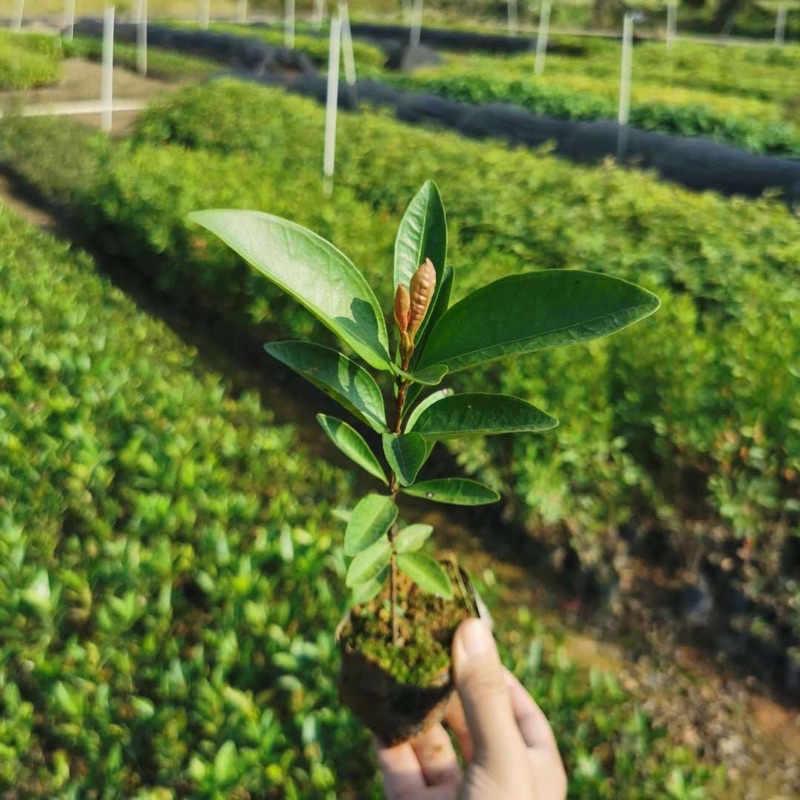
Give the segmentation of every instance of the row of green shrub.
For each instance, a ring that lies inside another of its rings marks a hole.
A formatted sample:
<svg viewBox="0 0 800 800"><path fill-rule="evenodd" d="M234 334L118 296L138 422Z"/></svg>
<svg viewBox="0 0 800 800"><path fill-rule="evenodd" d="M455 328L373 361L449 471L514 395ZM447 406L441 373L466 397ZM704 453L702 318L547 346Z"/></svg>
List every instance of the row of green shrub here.
<svg viewBox="0 0 800 800"><path fill-rule="evenodd" d="M56 797L298 797L381 796L366 732L338 704L335 685L337 659L332 631L344 608L341 532L330 528L332 505L349 503L350 485L343 475L315 459L287 426L278 426L254 393L234 398L222 378L163 324L148 317L102 277L88 257L28 227L0 207L0 416L0 623L0 789L21 795ZM542 632L527 613L500 610L504 655L552 718L571 772L572 787L580 796L645 798L665 793L688 798L709 776L682 748L672 746L609 676L582 676L559 655L542 658ZM613 746L613 765L601 756Z"/></svg>
<svg viewBox="0 0 800 800"><path fill-rule="evenodd" d="M442 74L432 71L412 76L387 76L385 80L402 88L432 93L455 101L478 104L495 102L510 103L542 115L577 120L615 119L618 107L617 101L606 95L561 85L558 79L538 80L532 77L523 80L506 78L500 63L492 76L465 73L461 70L450 70ZM735 113L736 103L731 103L734 113L699 103L634 102L630 106L630 124L637 128L675 135L707 137L760 154L779 156L800 156L800 129L784 121Z"/></svg>
<svg viewBox="0 0 800 800"><path fill-rule="evenodd" d="M61 78L61 62L57 38L40 34L17 34L6 31L0 31L0 91L36 88L53 84Z"/></svg>
<svg viewBox="0 0 800 800"><path fill-rule="evenodd" d="M252 86L227 82L186 92L144 116L132 145L99 173L81 217L114 255L135 258L161 289L211 296L224 313L303 336L310 330L310 317L261 282L223 247L186 222L185 213L203 207L253 207L289 217L331 239L367 272L385 303L394 228L408 200L426 178L435 178L443 191L452 233L450 257L457 269L457 291L464 292L501 275L530 268L584 267L635 280L660 294L665 306L653 319L606 342L544 354L528 364L494 366L471 378L473 387L496 388L528 398L561 415L563 424L557 433L458 447L464 463L513 497L518 518L535 528L557 526L585 559L606 568L620 530L656 529L692 554L713 546L719 536L749 537L755 545L748 589L759 593L781 572L780 558L773 557L797 531L800 454L798 278L800 255L797 218L778 201L729 199L683 191L649 177L612 168L580 169L552 158L404 126L384 117L366 114L339 117L338 185L332 202L322 202L319 171L324 111L308 101ZM34 181L45 186L54 171L29 158ZM31 136L9 138L12 147L34 147ZM52 190L74 197L74 183ZM486 466L489 451L501 465L496 471ZM156 269L150 265L154 253L164 256Z"/></svg>

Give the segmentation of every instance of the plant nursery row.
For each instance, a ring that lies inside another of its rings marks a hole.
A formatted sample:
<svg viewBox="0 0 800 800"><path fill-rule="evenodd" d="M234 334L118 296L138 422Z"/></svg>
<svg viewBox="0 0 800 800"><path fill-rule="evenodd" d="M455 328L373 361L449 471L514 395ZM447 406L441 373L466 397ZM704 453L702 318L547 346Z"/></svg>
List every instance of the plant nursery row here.
<svg viewBox="0 0 800 800"><path fill-rule="evenodd" d="M91 258L23 223L0 206L0 398L2 462L0 469L0 788L28 797L382 797L367 734L339 704L334 678L339 664L332 631L344 610L342 532L331 525L334 505L348 506L352 486L346 475L312 457L289 427L278 426L255 392L234 396L223 377L206 367L203 357L103 278ZM553 720L577 796L602 798L693 797L714 776L658 730L611 676L579 674L525 609L506 609L498 618L503 655ZM615 758L602 757L610 745Z"/></svg>
<svg viewBox="0 0 800 800"><path fill-rule="evenodd" d="M798 390L798 220L783 204L767 199L753 202L685 192L649 177L612 168L580 169L548 157L405 126L379 115L340 116L336 191L330 203L319 199L323 111L311 102L247 84L222 82L184 92L144 116L131 142L114 150L96 140L83 151L80 138L64 133L64 147L76 152L66 173L63 159L43 156L56 132L6 134L4 156L49 196L61 196L110 256L131 261L161 290L211 299L221 313L303 338L311 331L312 319L270 289L232 255L185 219L188 211L212 207L254 207L296 220L336 243L376 284L391 260L392 234L408 200L427 177L436 180L444 196L451 233L450 255L462 292L522 269L582 267L633 280L660 294L664 307L633 334L625 332L607 341L545 354L523 365L492 365L474 378L472 389L504 391L562 411L558 433L453 447L466 469L502 490L525 525L560 537L603 573L620 541L655 536L690 560L698 552L722 559L732 538L749 542L748 561L737 565L736 581L754 598L768 597L797 632L791 577L797 569L790 545L797 533L800 471L800 394Z"/></svg>

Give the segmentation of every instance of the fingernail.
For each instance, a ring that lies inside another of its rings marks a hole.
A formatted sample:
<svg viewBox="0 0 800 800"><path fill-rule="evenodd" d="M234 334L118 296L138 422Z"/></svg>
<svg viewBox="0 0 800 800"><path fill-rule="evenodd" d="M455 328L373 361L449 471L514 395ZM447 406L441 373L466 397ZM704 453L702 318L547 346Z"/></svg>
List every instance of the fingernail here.
<svg viewBox="0 0 800 800"><path fill-rule="evenodd" d="M460 641L467 656L474 657L484 654L491 647L491 634L485 623L478 619L470 619L463 623L459 635Z"/></svg>

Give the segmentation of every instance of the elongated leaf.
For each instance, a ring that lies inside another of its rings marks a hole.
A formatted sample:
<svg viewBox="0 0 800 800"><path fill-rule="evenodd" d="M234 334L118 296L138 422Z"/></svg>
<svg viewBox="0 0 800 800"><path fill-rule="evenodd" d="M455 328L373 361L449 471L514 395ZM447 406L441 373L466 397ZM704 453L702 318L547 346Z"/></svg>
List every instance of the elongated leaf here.
<svg viewBox="0 0 800 800"><path fill-rule="evenodd" d="M401 283L408 288L411 277L418 267L428 258L433 262L439 284L445 264L447 244L447 231L444 207L438 189L431 180L425 182L411 201L405 212L399 227L395 243L394 276L394 287Z"/></svg>
<svg viewBox="0 0 800 800"><path fill-rule="evenodd" d="M431 405L446 397L453 395L453 390L449 388L444 388L434 392L422 401L411 411L406 424L406 432L413 430L415 424L421 413L427 409Z"/></svg>
<svg viewBox="0 0 800 800"><path fill-rule="evenodd" d="M395 366L396 373L412 382L427 385L438 385L449 370L443 365L433 365L424 369L407 372Z"/></svg>
<svg viewBox="0 0 800 800"><path fill-rule="evenodd" d="M482 393L471 393L450 396L442 399L422 411L414 427L415 432L436 440L470 436L521 432L543 431L554 427L559 423L556 419L527 402L512 396Z"/></svg>
<svg viewBox="0 0 800 800"><path fill-rule="evenodd" d="M268 353L301 375L377 432L387 431L384 404L380 388L371 375L354 361L332 349L312 343L299 341L270 342L264 346Z"/></svg>
<svg viewBox="0 0 800 800"><path fill-rule="evenodd" d="M380 592L389 576L389 568L387 565L377 576L371 580L353 587L350 600L351 605L366 603L374 597Z"/></svg>
<svg viewBox="0 0 800 800"><path fill-rule="evenodd" d="M454 595L449 577L441 565L434 559L424 554L417 553L397 555L397 567L425 591L436 594L448 599Z"/></svg>
<svg viewBox="0 0 800 800"><path fill-rule="evenodd" d="M397 535L395 539L395 551L398 553L411 553L421 548L425 541L429 538L433 531L433 526L419 523L410 525L402 529Z"/></svg>
<svg viewBox="0 0 800 800"><path fill-rule="evenodd" d="M316 418L322 428L336 446L355 463L384 483L388 483L387 478L379 462L362 436L347 423L332 416L318 414Z"/></svg>
<svg viewBox="0 0 800 800"><path fill-rule="evenodd" d="M454 269L452 265L446 265L441 276L429 310L421 328L416 337L415 348L411 361L411 367L412 371L416 370L426 346L431 333L436 324L448 309L454 280Z"/></svg>
<svg viewBox="0 0 800 800"><path fill-rule="evenodd" d="M346 555L353 556L369 547L386 535L389 529L397 517L398 511L397 507L390 497L384 495L370 494L359 501L352 513L345 532L344 549Z"/></svg>
<svg viewBox="0 0 800 800"><path fill-rule="evenodd" d="M400 483L405 486L412 484L430 452L423 437L417 433L403 434L387 434L383 434L383 450L390 468L397 476Z"/></svg>
<svg viewBox="0 0 800 800"><path fill-rule="evenodd" d="M617 331L654 312L660 304L655 295L631 283L597 273L568 270L547 270L506 277L477 290L450 308L433 329L417 368L444 363L453 371L508 356L585 341Z"/></svg>
<svg viewBox="0 0 800 800"><path fill-rule="evenodd" d="M387 538L379 540L371 546L355 555L348 569L346 577L346 585L351 588L374 580L389 563L392 549Z"/></svg>
<svg viewBox="0 0 800 800"><path fill-rule="evenodd" d="M420 482L402 489L404 493L438 502L459 505L480 505L495 502L500 499L500 495L488 486L473 480L462 478L446 478Z"/></svg>
<svg viewBox="0 0 800 800"><path fill-rule="evenodd" d="M391 361L388 350L388 336L382 311L371 288L360 271L334 246L308 229L282 218L256 211L214 209L194 212L188 217L219 237L245 260L304 306L375 369L391 371Z"/></svg>

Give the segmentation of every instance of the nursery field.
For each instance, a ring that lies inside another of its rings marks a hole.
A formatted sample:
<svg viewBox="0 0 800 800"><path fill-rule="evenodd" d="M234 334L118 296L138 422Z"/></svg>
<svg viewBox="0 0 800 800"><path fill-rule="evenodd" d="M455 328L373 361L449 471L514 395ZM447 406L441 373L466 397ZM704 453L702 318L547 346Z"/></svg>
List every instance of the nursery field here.
<svg viewBox="0 0 800 800"><path fill-rule="evenodd" d="M0 787L42 797L113 796L113 786L132 797L379 797L368 736L336 699L334 627L345 610L343 529L334 512L351 509L357 495L354 475L323 460L306 435L278 420L261 388L286 377L264 354L258 380L239 373L237 355L272 337L325 337L312 318L186 217L201 208L257 208L292 219L330 240L362 269L388 312L395 229L408 201L426 179L436 180L446 204L455 300L493 279L527 270L585 268L634 281L660 295L657 315L611 338L455 375L447 381L455 390L509 392L559 416L560 428L541 434L448 442L449 453L430 464L431 477L453 468L493 486L504 498L490 524L537 540L557 583L578 583L624 616L645 583L663 587L709 642L784 693L800 690L800 223L795 210L773 197L751 200L692 193L610 163L584 168L548 156L402 123L371 109L339 116L335 192L323 200L320 173L325 109L279 90L227 79L178 90L143 114L130 137L114 140L66 120L0 120L0 163L94 255L34 230L0 206L0 442L0 616ZM549 715L565 756L573 797L622 798L745 796L723 755L643 708L642 695L605 672L577 670L560 644L564 632L513 603L487 569L475 575L495 615L503 655ZM734 136L757 152L795 154L797 50L733 51L728 63L693 44L675 48L680 67L657 69L664 45L638 45L644 88L637 101L678 133ZM550 56L542 96L525 95L532 58L449 57L444 68L393 80L478 101L501 99L570 116L607 112L615 45L593 41L582 57ZM14 71L0 73L0 89L18 89L56 81L65 55L97 58L97 42L80 38L64 48L55 39L25 36L15 41ZM165 78L205 77L215 71L209 62L153 52ZM191 346L142 308L161 307L205 331ZM359 73L385 77L376 47L357 45ZM764 798L800 789L788 772L765 788ZM325 60L321 42L301 33L297 41L319 65ZM231 369L206 356L203 335L230 354ZM122 286L135 286L134 300L102 276L109 264ZM702 91L680 81L693 63ZM120 58L133 64L133 50L118 44ZM731 66L748 75L737 90ZM280 31L258 34L278 44Z"/></svg>

